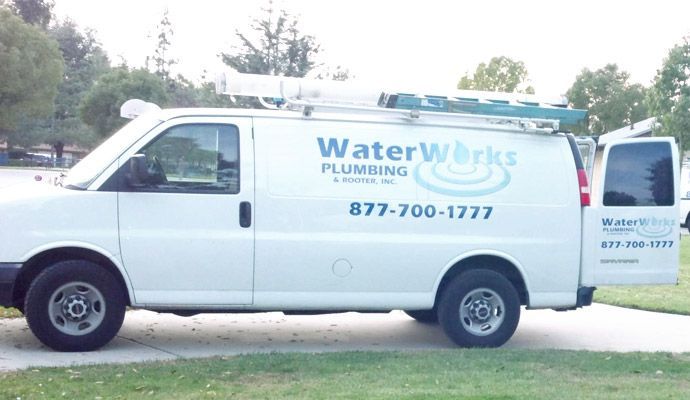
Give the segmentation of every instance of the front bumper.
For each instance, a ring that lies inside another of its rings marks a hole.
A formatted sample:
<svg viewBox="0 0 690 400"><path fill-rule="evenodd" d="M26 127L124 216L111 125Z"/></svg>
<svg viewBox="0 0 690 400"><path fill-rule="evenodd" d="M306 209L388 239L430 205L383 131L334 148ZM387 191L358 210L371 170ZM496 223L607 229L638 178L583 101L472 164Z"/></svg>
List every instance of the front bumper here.
<svg viewBox="0 0 690 400"><path fill-rule="evenodd" d="M13 301L13 295L16 279L22 266L22 263L0 263L0 306L10 307L14 306Z"/></svg>

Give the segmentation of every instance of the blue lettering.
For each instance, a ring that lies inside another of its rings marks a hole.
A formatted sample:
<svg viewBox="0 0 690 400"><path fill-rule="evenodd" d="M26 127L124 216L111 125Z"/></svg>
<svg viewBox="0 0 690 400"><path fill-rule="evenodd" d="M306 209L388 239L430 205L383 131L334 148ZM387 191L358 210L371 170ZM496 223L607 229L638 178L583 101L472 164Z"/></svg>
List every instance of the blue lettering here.
<svg viewBox="0 0 690 400"><path fill-rule="evenodd" d="M482 150L474 150L473 153L473 162L474 164L478 164L482 163L481 157L484 153L484 151Z"/></svg>
<svg viewBox="0 0 690 400"><path fill-rule="evenodd" d="M415 152L419 150L422 160L426 162L445 163L449 156L450 143L443 144L420 142L418 147L412 146L402 146L396 145L386 146L377 141L371 144L357 143L350 148L350 140L346 138L341 139L317 137L320 153L323 158L345 158L349 156L355 159L362 160L374 159L379 161L387 159L393 161L412 161ZM517 164L517 153L513 151L497 151L490 145L480 149L470 150L457 140L453 155L455 163L460 165L468 163L503 166L513 166Z"/></svg>
<svg viewBox="0 0 690 400"><path fill-rule="evenodd" d="M369 157L369 147L363 144L355 144L355 149L352 154L353 158L360 159L368 159Z"/></svg>
<svg viewBox="0 0 690 400"><path fill-rule="evenodd" d="M510 151L505 153L506 161L505 165L509 166L513 166L516 165L517 161L516 160L516 152L512 151Z"/></svg>
<svg viewBox="0 0 690 400"><path fill-rule="evenodd" d="M417 150L417 148L408 146L407 148L406 146L406 159L407 161L411 161L412 159L412 153Z"/></svg>
<svg viewBox="0 0 690 400"><path fill-rule="evenodd" d="M492 146L487 146L487 148L486 153L488 158L487 163L489 165L495 164L496 165L502 165L501 158L501 152L499 151L493 151L493 150Z"/></svg>
<svg viewBox="0 0 690 400"><path fill-rule="evenodd" d="M324 143L324 139L320 137L317 138L322 157L331 157L331 153L335 153L335 157L341 158L345 157L346 152L349 141L349 139L344 139L340 147L336 138L329 138L327 147Z"/></svg>
<svg viewBox="0 0 690 400"><path fill-rule="evenodd" d="M383 160L383 156L380 153L383 147L377 140L372 146L373 151L374 149L374 158L377 160Z"/></svg>
<svg viewBox="0 0 690 400"><path fill-rule="evenodd" d="M395 161L400 161L401 159L402 152L402 148L398 146L391 146L387 148L386 153L387 157L392 160Z"/></svg>
<svg viewBox="0 0 690 400"><path fill-rule="evenodd" d="M420 143L420 147L424 161L430 162L435 160L438 162L445 162L448 153L449 145L447 144L443 145L443 150L440 150L438 143L432 143L428 148L426 143Z"/></svg>

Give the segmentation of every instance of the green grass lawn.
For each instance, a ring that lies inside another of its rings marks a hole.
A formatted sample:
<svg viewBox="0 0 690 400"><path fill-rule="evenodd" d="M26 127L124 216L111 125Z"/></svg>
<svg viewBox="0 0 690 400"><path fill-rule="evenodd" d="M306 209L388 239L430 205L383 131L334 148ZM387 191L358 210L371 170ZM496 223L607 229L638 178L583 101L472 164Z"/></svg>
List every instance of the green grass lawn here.
<svg viewBox="0 0 690 400"><path fill-rule="evenodd" d="M8 308L0 307L0 318L16 318L23 317L23 314L18 310L14 308Z"/></svg>
<svg viewBox="0 0 690 400"><path fill-rule="evenodd" d="M603 353L560 351L500 350L460 350L417 352L359 352L316 354L273 354L141 364L40 369L0 375L0 397L10 399L76 398L81 399L201 399L213 398L378 399L614 399L690 399L690 354Z"/></svg>
<svg viewBox="0 0 690 400"><path fill-rule="evenodd" d="M656 286L636 286L599 288L595 292L594 301L614 305L647 310L690 315L690 236L683 236L681 240L680 257L679 284L675 286L664 285Z"/></svg>

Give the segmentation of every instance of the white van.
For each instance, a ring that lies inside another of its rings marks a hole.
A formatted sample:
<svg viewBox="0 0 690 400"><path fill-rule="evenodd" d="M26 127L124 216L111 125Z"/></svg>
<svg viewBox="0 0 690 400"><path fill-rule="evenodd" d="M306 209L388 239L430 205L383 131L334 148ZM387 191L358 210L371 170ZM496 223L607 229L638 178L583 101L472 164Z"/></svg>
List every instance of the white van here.
<svg viewBox="0 0 690 400"><path fill-rule="evenodd" d="M248 311L324 312L406 310L411 317L428 322L438 321L451 339L460 346L500 346L510 338L518 324L521 307L567 309L591 304L593 289L599 285L676 283L679 251L679 173L678 150L672 137L617 140L607 144L595 169L591 193L574 136L518 118L464 116L413 110L330 112L311 106L295 111L228 109L179 109L147 112L132 121L72 169L60 186L29 185L0 193L0 305L21 308L33 333L46 345L61 351L89 351L107 344L121 327L126 306L182 314Z"/></svg>

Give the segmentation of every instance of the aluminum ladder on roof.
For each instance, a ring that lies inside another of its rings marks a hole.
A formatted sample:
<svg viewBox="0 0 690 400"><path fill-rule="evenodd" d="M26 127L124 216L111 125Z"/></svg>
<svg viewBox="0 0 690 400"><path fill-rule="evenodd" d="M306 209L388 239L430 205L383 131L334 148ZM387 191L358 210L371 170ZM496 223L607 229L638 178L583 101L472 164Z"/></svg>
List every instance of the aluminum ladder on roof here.
<svg viewBox="0 0 690 400"><path fill-rule="evenodd" d="M560 124L573 124L585 118L586 111L567 108L567 99L563 96L547 98L528 94L455 90L445 96L412 94L412 92L389 92L352 82L333 81L251 74L244 74L232 71L217 75L216 84L216 92L220 94L257 97L266 108L277 108L300 109L306 117L315 109L330 111L343 111L359 113L399 114L404 110L409 120L421 117L461 119L473 121L480 120L491 123L506 123L528 128L558 130ZM274 104L267 103L264 98L275 99Z"/></svg>

